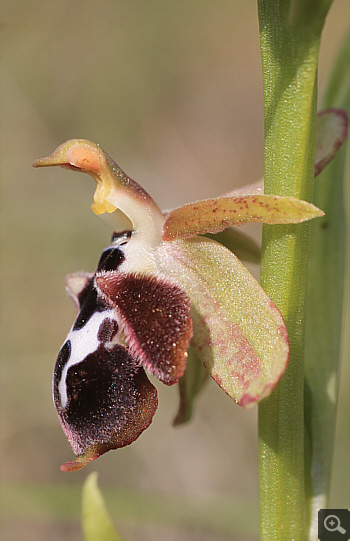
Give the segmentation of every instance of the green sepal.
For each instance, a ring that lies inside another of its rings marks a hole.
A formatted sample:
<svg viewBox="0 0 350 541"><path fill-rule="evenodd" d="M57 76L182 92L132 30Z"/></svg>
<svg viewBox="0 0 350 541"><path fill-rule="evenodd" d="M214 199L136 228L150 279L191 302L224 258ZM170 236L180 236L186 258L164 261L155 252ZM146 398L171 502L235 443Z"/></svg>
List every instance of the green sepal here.
<svg viewBox="0 0 350 541"><path fill-rule="evenodd" d="M251 263L259 264L261 257L261 247L249 236L238 229L233 227L229 227L222 232L215 234L207 233L205 237L216 241L223 245L236 255L241 260Z"/></svg>
<svg viewBox="0 0 350 541"><path fill-rule="evenodd" d="M186 423L191 419L193 410L194 399L202 388L209 374L196 354L193 348L189 348L185 374L178 382L179 398L179 407L172 424L175 426Z"/></svg>

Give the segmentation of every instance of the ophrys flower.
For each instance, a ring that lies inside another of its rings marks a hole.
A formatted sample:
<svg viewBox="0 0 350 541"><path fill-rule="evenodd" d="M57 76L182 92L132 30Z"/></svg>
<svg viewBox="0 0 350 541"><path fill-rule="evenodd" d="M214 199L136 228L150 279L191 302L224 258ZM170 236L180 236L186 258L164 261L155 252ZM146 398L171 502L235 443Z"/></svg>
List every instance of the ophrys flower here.
<svg viewBox="0 0 350 541"><path fill-rule="evenodd" d="M168 386L174 384L184 375L190 345L215 381L241 406L247 407L267 396L278 382L287 365L289 352L287 330L280 312L238 258L222 244L198 234L216 233L230 226L250 221L261 221L267 223L295 223L322 215L322 211L307 202L276 196L265 196L261 193L233 194L184 206L164 214L150 196L134 181L127 176L100 147L86 140L71 140L61 145L50 157L35 161L34 167L58 165L91 174L97 185L92 208L113 231L112 241L102 254L95 273L76 273L67 278L67 289L78 308L78 316L61 349L55 366L53 382L54 401L60 421L77 459L62 466L63 470L77 470L107 451L130 444L149 426L157 407L157 392L145 373L151 373Z"/></svg>

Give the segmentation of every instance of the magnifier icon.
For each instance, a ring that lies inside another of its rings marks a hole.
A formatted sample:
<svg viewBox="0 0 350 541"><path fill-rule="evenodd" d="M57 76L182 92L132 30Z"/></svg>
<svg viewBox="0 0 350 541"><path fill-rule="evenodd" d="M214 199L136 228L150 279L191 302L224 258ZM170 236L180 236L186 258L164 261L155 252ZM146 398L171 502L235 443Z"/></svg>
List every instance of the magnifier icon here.
<svg viewBox="0 0 350 541"><path fill-rule="evenodd" d="M338 531L342 534L346 534L346 530L342 527L341 528L340 519L335 515L328 515L324 520L324 526L327 530L331 532Z"/></svg>

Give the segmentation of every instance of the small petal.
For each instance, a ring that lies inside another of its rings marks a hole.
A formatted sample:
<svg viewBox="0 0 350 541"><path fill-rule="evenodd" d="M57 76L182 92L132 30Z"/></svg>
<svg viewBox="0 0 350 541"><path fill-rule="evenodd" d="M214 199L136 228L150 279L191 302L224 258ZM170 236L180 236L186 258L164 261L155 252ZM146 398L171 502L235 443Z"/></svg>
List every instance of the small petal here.
<svg viewBox="0 0 350 541"><path fill-rule="evenodd" d="M268 224L285 224L302 222L323 215L322 211L310 203L293 198L271 195L247 195L230 197L225 196L191 203L171 211L168 215L164 226L163 239L167 241L177 238L189 238L200 234L217 233L233 225L238 226L250 222L258 222Z"/></svg>
<svg viewBox="0 0 350 541"><path fill-rule="evenodd" d="M315 177L319 174L334 157L347 138L348 126L348 118L346 112L340 109L328 109L318 113L317 118L316 140L315 159Z"/></svg>
<svg viewBox="0 0 350 541"><path fill-rule="evenodd" d="M190 316L190 302L186 293L178 286L167 280L152 276L129 273L125 274L118 272L98 273L95 280L97 289L111 307L115 310L123 328L128 344L133 354L147 371L168 385L175 384L183 374L186 366L187 352L192 334L192 322Z"/></svg>
<svg viewBox="0 0 350 541"><path fill-rule="evenodd" d="M191 344L213 378L235 401L245 408L268 395L280 379L288 363L289 349L286 326L280 313L258 283L236 257L228 250L216 242L203 238L195 238L188 240L177 240L170 243L165 243L157 249L157 259L160 270L166 272L186 290L191 300L194 336Z"/></svg>
<svg viewBox="0 0 350 541"><path fill-rule="evenodd" d="M59 382L67 357L67 350L62 349L56 363L55 371L54 400L62 427L78 459L60 466L62 471L74 471L82 468L90 461L110 450L130 445L150 424L157 407L157 396L156 389L149 381L143 369L136 366L129 352L125 347L118 345L109 350L101 345L96 352L87 356L83 361L70 367L66 377L68 401L64 408L62 404L62 397L60 393Z"/></svg>

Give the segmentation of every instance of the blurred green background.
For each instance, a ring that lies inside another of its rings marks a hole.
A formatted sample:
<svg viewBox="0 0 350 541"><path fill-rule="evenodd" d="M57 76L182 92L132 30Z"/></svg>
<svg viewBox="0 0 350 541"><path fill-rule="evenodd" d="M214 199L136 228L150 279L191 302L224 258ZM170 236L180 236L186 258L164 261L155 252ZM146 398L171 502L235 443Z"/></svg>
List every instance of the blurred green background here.
<svg viewBox="0 0 350 541"><path fill-rule="evenodd" d="M158 385L160 407L150 428L131 447L109 453L77 474L61 473L58 466L73 456L59 425L51 398L51 374L58 351L75 317L74 307L63 291L65 274L80 270L92 271L111 234L90 210L95 183L86 176L56 169L32 170L32 160L48 155L61 143L70 138L86 138L100 144L130 176L138 180L163 208L170 208L192 200L217 195L260 178L263 174L263 104L257 15L255 1L194 0L173 2L124 0L78 1L2 1L1 114L1 333L1 431L2 511L1 532L3 540L82 540L79 521L79 490L89 471L98 470L101 489L109 492L112 503L114 491L133 491L173 498L172 503L219 502L237 509L244 503L246 513L231 540L255 540L258 500L256 408L245 413L210 380L198 400L194 418L188 426L175 429L170 426L177 407L177 389ZM143 524L110 508L127 540L212 541L229 539L226 527L200 529L201 516L167 525L167 511ZM344 385L340 400L342 413L339 417L331 502L334 507L347 507L349 494L343 475L349 476L348 394ZM349 0L336 0L326 21L320 59L320 97L340 43L350 23ZM247 225L244 229L259 240L260 227ZM258 277L259 268L248 267Z"/></svg>

